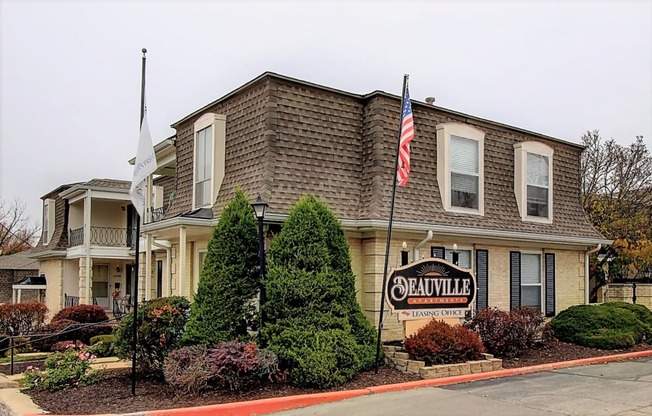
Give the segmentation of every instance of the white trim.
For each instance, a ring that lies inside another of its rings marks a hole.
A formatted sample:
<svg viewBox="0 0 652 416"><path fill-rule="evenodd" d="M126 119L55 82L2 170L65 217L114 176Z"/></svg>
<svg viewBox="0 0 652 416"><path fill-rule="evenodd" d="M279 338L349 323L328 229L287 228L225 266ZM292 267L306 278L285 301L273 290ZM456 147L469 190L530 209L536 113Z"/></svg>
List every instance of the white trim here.
<svg viewBox="0 0 652 416"><path fill-rule="evenodd" d="M194 124L193 137L193 171L192 194L192 203L193 209L205 207L211 207L215 202L225 174L225 148L226 126L226 116L213 113L206 113L199 118ZM210 182L210 187L211 193L208 204L200 206L196 205L196 165L197 167L196 148L197 133L209 127L212 127L212 155L211 164L212 170Z"/></svg>
<svg viewBox="0 0 652 416"><path fill-rule="evenodd" d="M514 146L514 192L516 199L518 208L522 221L549 224L553 223L553 159L554 149L544 143L533 141L517 143ZM548 158L548 177L549 181L548 188L548 218L527 215L527 154L529 153L544 156Z"/></svg>
<svg viewBox="0 0 652 416"><path fill-rule="evenodd" d="M444 211L478 215L484 216L484 144L485 132L481 130L463 123L451 122L436 125L437 133L437 179ZM451 147L451 136L455 136L476 141L478 142L478 209L474 209L462 207L451 206L451 157L450 153Z"/></svg>

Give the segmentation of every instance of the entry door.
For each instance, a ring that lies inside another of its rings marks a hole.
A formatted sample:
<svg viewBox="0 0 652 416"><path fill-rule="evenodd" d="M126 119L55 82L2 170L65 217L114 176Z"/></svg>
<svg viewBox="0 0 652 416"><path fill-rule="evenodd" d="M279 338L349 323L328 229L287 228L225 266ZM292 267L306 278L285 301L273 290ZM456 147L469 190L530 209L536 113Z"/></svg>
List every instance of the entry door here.
<svg viewBox="0 0 652 416"><path fill-rule="evenodd" d="M109 269L108 265L94 265L93 268L92 290L93 296L96 300L99 306L101 306L105 309L109 309L110 305L109 304Z"/></svg>
<svg viewBox="0 0 652 416"><path fill-rule="evenodd" d="M162 297L162 293L163 271L163 261L159 260L157 262L157 267L156 274L157 278L156 283L156 295L157 299Z"/></svg>

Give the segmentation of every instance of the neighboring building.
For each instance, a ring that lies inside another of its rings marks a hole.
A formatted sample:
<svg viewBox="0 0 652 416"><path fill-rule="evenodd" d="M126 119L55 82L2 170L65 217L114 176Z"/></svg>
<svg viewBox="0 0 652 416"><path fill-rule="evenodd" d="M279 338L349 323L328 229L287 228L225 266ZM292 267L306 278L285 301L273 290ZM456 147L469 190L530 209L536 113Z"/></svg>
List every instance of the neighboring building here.
<svg viewBox="0 0 652 416"><path fill-rule="evenodd" d="M52 315L64 307L80 303L100 305L109 310L113 307L112 294L118 287L122 296L130 293L130 283L134 253L131 247L135 241L134 221L135 215L129 196L130 181L106 179L94 179L87 182L63 185L43 196L43 227L41 239L29 255L39 262L39 273L45 276L47 282L46 303Z"/></svg>
<svg viewBox="0 0 652 416"><path fill-rule="evenodd" d="M156 146L159 167L154 182L162 185L164 198L154 202L142 228L144 245L140 273L140 296L147 299L172 294L192 297L196 290L207 243L219 212L239 186L253 199L259 194L270 204L264 222L273 228L278 226L302 194L313 194L325 201L342 221L351 249L358 298L368 318L377 325L399 117L400 98L378 90L362 96L271 73L264 74L173 124L177 135ZM473 269L478 279L478 308L493 306L506 309L520 305L535 306L550 316L574 304L588 303L587 266L589 251L608 242L588 223L580 203L580 145L413 100L416 137L412 143L412 171L408 186L397 190L390 265L397 266L402 241L406 241L414 259L432 255L449 258L454 243L459 247L461 265ZM385 338L400 339L404 331L394 315L384 319Z"/></svg>
<svg viewBox="0 0 652 416"><path fill-rule="evenodd" d="M12 302L12 286L27 276L37 276L39 271L38 262L28 257L30 250L21 252L10 255L4 255L0 256L0 303L8 303ZM26 291L21 298L21 301L37 301L40 293L32 291Z"/></svg>

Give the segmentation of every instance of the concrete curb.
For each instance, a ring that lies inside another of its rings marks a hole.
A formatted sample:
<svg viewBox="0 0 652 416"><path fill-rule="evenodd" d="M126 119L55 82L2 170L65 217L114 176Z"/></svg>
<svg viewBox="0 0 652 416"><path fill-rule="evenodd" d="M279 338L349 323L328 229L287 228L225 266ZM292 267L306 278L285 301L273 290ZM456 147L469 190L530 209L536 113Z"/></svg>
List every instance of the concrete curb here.
<svg viewBox="0 0 652 416"><path fill-rule="evenodd" d="M435 387L498 378L521 375L587 365L600 364L652 356L652 350L590 358L525 367L434 379L371 387L364 389L281 397L243 402L221 404L196 407L138 412L129 414L129 416L208 416L217 414L227 416L246 416L259 415L348 399L361 396L426 387ZM23 416L37 416L39 413L28 413Z"/></svg>

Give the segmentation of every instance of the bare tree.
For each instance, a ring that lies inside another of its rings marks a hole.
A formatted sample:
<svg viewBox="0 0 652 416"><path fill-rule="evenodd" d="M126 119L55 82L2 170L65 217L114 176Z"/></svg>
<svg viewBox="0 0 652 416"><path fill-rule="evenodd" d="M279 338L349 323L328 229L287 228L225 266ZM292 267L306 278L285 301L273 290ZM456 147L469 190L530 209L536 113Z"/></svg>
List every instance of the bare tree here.
<svg viewBox="0 0 652 416"><path fill-rule="evenodd" d="M7 203L4 201L0 200L0 255L12 254L26 250L32 247L40 231L39 225L30 225L28 217L25 212L25 204L18 199L14 199L13 203Z"/></svg>

